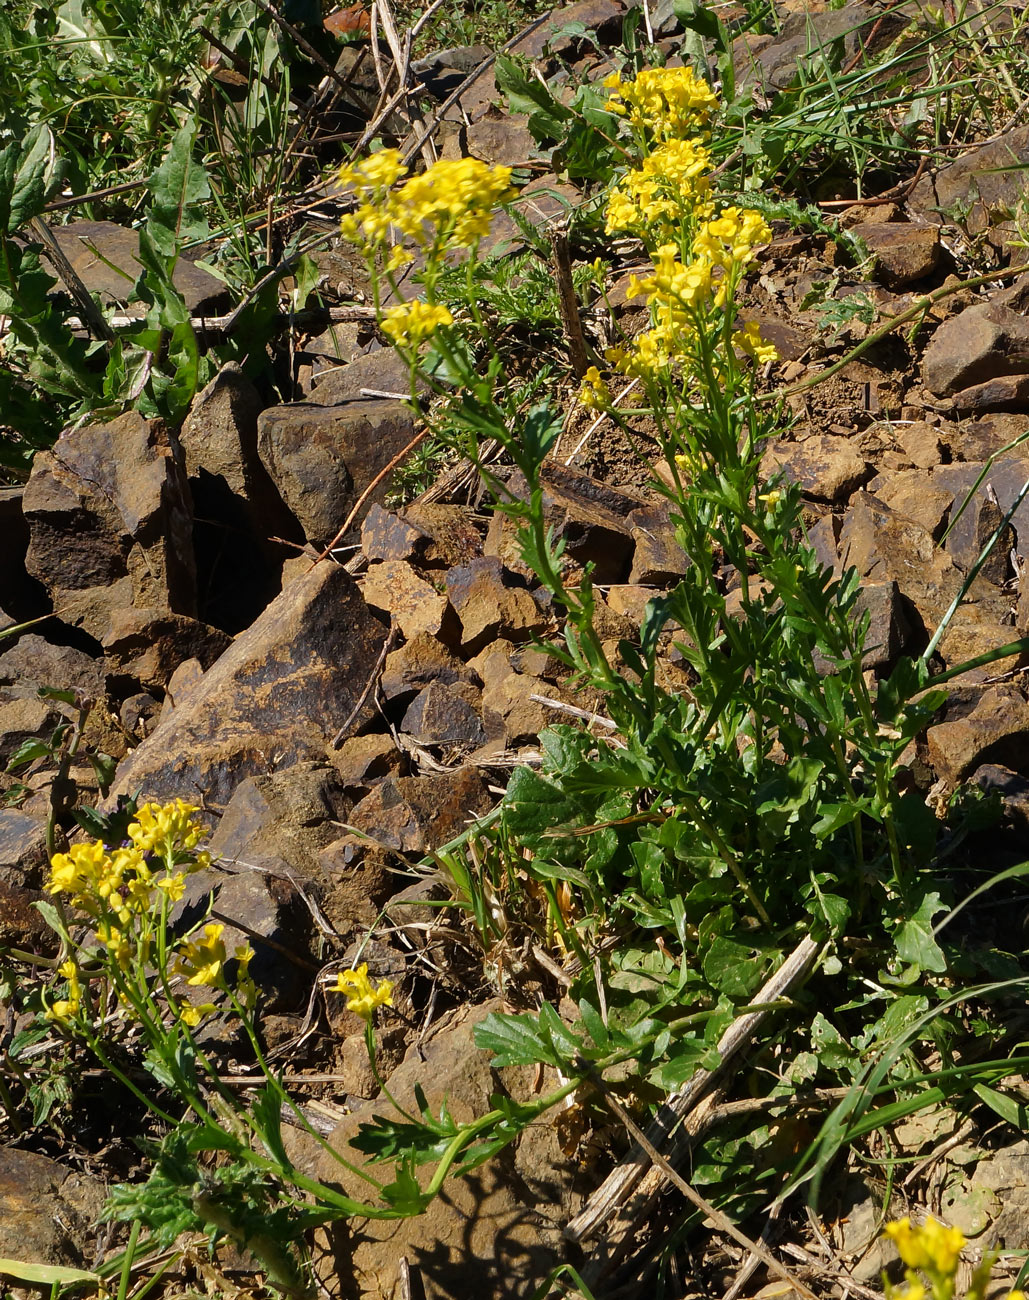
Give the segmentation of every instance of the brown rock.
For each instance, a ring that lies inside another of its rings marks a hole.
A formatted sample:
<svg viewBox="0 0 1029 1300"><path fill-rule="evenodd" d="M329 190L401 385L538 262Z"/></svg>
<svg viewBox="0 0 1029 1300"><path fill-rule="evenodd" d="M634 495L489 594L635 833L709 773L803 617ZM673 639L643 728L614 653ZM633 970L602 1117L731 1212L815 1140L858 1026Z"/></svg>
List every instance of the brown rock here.
<svg viewBox="0 0 1029 1300"><path fill-rule="evenodd" d="M953 393L951 401L952 411L960 415L969 415L1023 411L1029 398L1029 374L1004 374Z"/></svg>
<svg viewBox="0 0 1029 1300"><path fill-rule="evenodd" d="M467 1178L449 1180L445 1191L420 1216L402 1220L376 1220L334 1224L324 1259L347 1258L358 1284L354 1300L385 1300L395 1294L402 1259L422 1261L421 1276L428 1300L447 1300L460 1296L529 1296L553 1260L563 1256L561 1225L576 1213L582 1199L574 1190L578 1175L573 1162L563 1155L553 1124L542 1122L528 1128L516 1142ZM443 1104L460 1123L488 1112L496 1092L525 1102L534 1096L535 1071L525 1068L492 1071L488 1056L476 1047L472 1028L490 1012L502 1009L499 1001L469 1011L462 1009L436 1027L388 1078L390 1092L404 1108L417 1107L415 1088L424 1088L427 1106L436 1114ZM329 1142L350 1163L362 1168L368 1158L349 1145L362 1123L369 1123L374 1115L395 1115L384 1099L363 1105L332 1134ZM316 1176L343 1185L350 1195L365 1195L367 1185L322 1152L314 1165ZM556 1082L548 1078L541 1086L551 1088Z"/></svg>
<svg viewBox="0 0 1029 1300"><path fill-rule="evenodd" d="M919 468L932 468L943 460L940 430L924 421L916 421L909 426L899 428L895 435L897 441L912 464Z"/></svg>
<svg viewBox="0 0 1029 1300"><path fill-rule="evenodd" d="M538 155L538 146L527 125L528 119L523 114L511 115L495 107L466 129L466 146L467 154L491 165L504 165L514 167L523 167Z"/></svg>
<svg viewBox="0 0 1029 1300"><path fill-rule="evenodd" d="M879 275L886 288L896 290L924 279L936 271L942 260L943 251L936 226L901 223L869 223L861 224L857 232L875 256Z"/></svg>
<svg viewBox="0 0 1029 1300"><path fill-rule="evenodd" d="M101 1181L75 1171L45 1156L11 1146L0 1147L0 1256L34 1264L92 1268L96 1253L96 1229L106 1197L106 1189Z"/></svg>
<svg viewBox="0 0 1029 1300"><path fill-rule="evenodd" d="M247 631L240 635L148 739L135 749L119 770L115 793L141 789L145 798L196 797L202 792L217 809L245 777L284 768L304 758L325 759L338 726L353 710L374 667L387 631L367 608L353 580L342 568L323 562L289 585Z"/></svg>
<svg viewBox="0 0 1029 1300"><path fill-rule="evenodd" d="M371 565L359 583L367 603L391 616L406 638L413 638L423 633L434 636L440 633L449 610L447 598L439 593L404 561L385 561Z"/></svg>
<svg viewBox="0 0 1029 1300"><path fill-rule="evenodd" d="M944 422L941 426L941 440L950 460L957 462L968 461L984 462L996 454L1004 452L1009 445L1026 432L1026 424L1024 416L1008 413L994 413L955 424ZM1017 456L1022 453L1018 450L1006 454Z"/></svg>
<svg viewBox="0 0 1029 1300"><path fill-rule="evenodd" d="M370 733L350 738L330 756L334 768L348 796L356 800L368 792L377 780L390 774L399 774L402 757L390 733Z"/></svg>
<svg viewBox="0 0 1029 1300"><path fill-rule="evenodd" d="M10 689L0 689L0 769L4 768L24 742L34 739L49 739L50 733L61 720L61 716L54 704L49 700L26 694L16 693Z"/></svg>
<svg viewBox="0 0 1029 1300"><path fill-rule="evenodd" d="M410 392L409 370L405 361L392 347L383 347L359 356L345 365L335 367L320 374L311 391L310 400L316 404L334 406L353 401L381 400L384 393L393 398L406 399ZM419 380L418 391L425 392L425 383Z"/></svg>
<svg viewBox="0 0 1029 1300"><path fill-rule="evenodd" d="M524 589L505 585L503 569L498 559L485 556L448 570L445 579L448 596L461 624L461 646L471 654L499 636L515 641L524 640L542 628L544 620L539 608L531 594Z"/></svg>
<svg viewBox="0 0 1029 1300"><path fill-rule="evenodd" d="M102 641L110 677L130 680L147 690L163 693L176 669L187 660L195 660L206 670L232 643L232 638L218 629L182 615L128 609L112 613L110 628ZM123 679L118 688L124 689Z"/></svg>
<svg viewBox="0 0 1029 1300"><path fill-rule="evenodd" d="M988 228L996 211L1013 212L1022 196L1024 187L1023 168L1029 161L1029 126L1020 126L1007 132L999 138L966 153L933 176L926 176L917 183L908 197L908 208L928 220L939 224L946 220L948 211L959 207L966 210L962 223L972 235L978 234Z"/></svg>
<svg viewBox="0 0 1029 1300"><path fill-rule="evenodd" d="M131 298L131 289L140 274L139 232L110 222L81 220L51 227L51 232L65 255L89 292L98 295L104 305L124 304ZM224 283L183 256L177 260L172 282L182 296L187 310L192 314L217 314L227 302L228 292ZM137 302L130 307L129 314L145 315L145 307Z"/></svg>
<svg viewBox="0 0 1029 1300"><path fill-rule="evenodd" d="M657 505L639 508L630 514L631 535L635 544L632 567L629 576L629 584L669 584L675 582L687 572L688 560L677 539L668 506Z"/></svg>
<svg viewBox="0 0 1029 1300"><path fill-rule="evenodd" d="M650 587L626 584L613 584L606 590L606 602L610 609L619 615L627 617L638 627L642 623L648 602L654 597L655 591Z"/></svg>
<svg viewBox="0 0 1029 1300"><path fill-rule="evenodd" d="M492 799L479 774L472 768L466 767L452 773L413 777L387 777L368 795L357 804L349 815L349 825L369 836L377 843L399 851L420 854L444 844L461 833L473 817L484 814L491 807Z"/></svg>
<svg viewBox="0 0 1029 1300"><path fill-rule="evenodd" d="M883 583L870 583L862 585L854 610L854 618L860 618L867 613L869 621L861 667L867 670L885 668L893 664L914 639L915 631L907 615L899 587L895 580Z"/></svg>
<svg viewBox="0 0 1029 1300"><path fill-rule="evenodd" d="M945 721L929 728L927 737L930 760L939 777L950 786L955 786L982 763L999 763L1017 770L1024 768L1029 738L1029 704L1016 688L1006 685L993 687L985 691L976 707L965 717L952 721Z"/></svg>
<svg viewBox="0 0 1029 1300"><path fill-rule="evenodd" d="M981 483L977 482L986 467L972 462L938 467L933 473L933 488L952 493L951 519L956 519L946 541L947 550L965 572L975 563L986 541L1013 506L1029 476L1029 461L1012 458L999 459L989 470ZM1009 551L1016 545L1024 549L1029 541L1029 496L1014 510L1007 535L1002 535L987 562L987 576L991 581L1002 582L1007 578ZM957 519L958 512L974 488L974 496Z"/></svg>
<svg viewBox="0 0 1029 1300"><path fill-rule="evenodd" d="M940 396L952 395L1003 375L1026 374L1029 370L1029 320L1007 308L991 302L969 307L937 328L924 354L922 366L923 382L931 392Z"/></svg>
<svg viewBox="0 0 1029 1300"><path fill-rule="evenodd" d="M447 684L460 681L474 682L476 674L433 637L424 633L414 637L387 656L380 680L380 689L385 699L411 697L431 682L438 681Z"/></svg>
<svg viewBox="0 0 1029 1300"><path fill-rule="evenodd" d="M355 501L390 460L410 442L414 431L412 414L401 401L346 402L343 406L326 407L300 403L270 408L262 413L258 423L259 456L309 541L328 542L342 525ZM380 499L389 489L388 478L376 490Z"/></svg>
<svg viewBox="0 0 1029 1300"><path fill-rule="evenodd" d="M480 691L468 682L445 683L437 680L430 683L417 695L408 708L401 723L401 730L423 745L442 744L454 744L478 746L486 742L487 737L480 711Z"/></svg>
<svg viewBox="0 0 1029 1300"><path fill-rule="evenodd" d="M873 472L849 439L832 435L816 435L798 443L776 443L771 445L762 460L762 476L770 481L779 472L791 481L799 483L804 492L814 498L834 503L846 500L855 489L872 477Z"/></svg>
<svg viewBox="0 0 1029 1300"><path fill-rule="evenodd" d="M191 505L185 477L163 423L129 412L108 424L83 427L61 439L52 452L38 452L24 494L24 512L32 535L25 566L49 589L58 616L101 640L110 631L113 613L130 606L195 616L196 583L191 534Z"/></svg>
<svg viewBox="0 0 1029 1300"><path fill-rule="evenodd" d="M949 512L955 495L944 486L936 486L922 470L910 470L891 475L881 485L877 480L869 485L869 490L893 511L917 523L938 540L946 524Z"/></svg>
<svg viewBox="0 0 1029 1300"><path fill-rule="evenodd" d="M0 654L0 685L16 685L34 694L39 687L82 690L94 700L102 696L104 688L103 663L82 651L69 646L52 644L36 633L24 633L16 642L0 641L0 648L5 647Z"/></svg>
<svg viewBox="0 0 1029 1300"><path fill-rule="evenodd" d="M166 685L161 717L163 721L173 709L183 702L189 693L202 680L204 669L199 660L190 658L183 661L176 667Z"/></svg>
<svg viewBox="0 0 1029 1300"><path fill-rule="evenodd" d="M362 549L369 560L407 560L420 568L447 567L462 563L482 553L482 539L466 509L462 507L415 502L396 513L388 512L376 504L370 508L362 526Z"/></svg>
<svg viewBox="0 0 1029 1300"><path fill-rule="evenodd" d="M52 947L56 942L39 912L31 905L40 898L48 864L46 831L48 818L44 812L34 813L0 807L0 942L22 946L29 942L41 942L46 934L51 936L45 947ZM0 1234L4 1230L0 1218Z"/></svg>

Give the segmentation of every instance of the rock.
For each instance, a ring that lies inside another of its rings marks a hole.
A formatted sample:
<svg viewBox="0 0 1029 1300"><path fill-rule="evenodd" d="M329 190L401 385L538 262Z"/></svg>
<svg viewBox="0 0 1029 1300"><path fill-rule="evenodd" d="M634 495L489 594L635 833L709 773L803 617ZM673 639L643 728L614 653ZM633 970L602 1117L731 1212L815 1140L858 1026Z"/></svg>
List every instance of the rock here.
<svg viewBox="0 0 1029 1300"><path fill-rule="evenodd" d="M423 634L435 636L441 633L448 615L453 618L446 596L441 594L402 560L373 563L359 581L366 603L391 617L407 639Z"/></svg>
<svg viewBox="0 0 1029 1300"><path fill-rule="evenodd" d="M973 461L984 462L997 454L1021 455L1019 451L1008 451L1010 444L1025 433L1025 417L1008 413L996 413L955 424L942 422L940 428L941 441L948 458L954 462Z"/></svg>
<svg viewBox="0 0 1029 1300"><path fill-rule="evenodd" d="M461 647L471 655L499 636L514 641L525 640L542 628L544 621L539 608L530 593L522 588L505 585L503 567L495 557L485 556L448 570L445 579L448 597L461 623Z"/></svg>
<svg viewBox="0 0 1029 1300"><path fill-rule="evenodd" d="M940 430L924 421L915 421L910 426L897 428L894 437L908 458L915 467L925 469L932 468L944 459Z"/></svg>
<svg viewBox="0 0 1029 1300"><path fill-rule="evenodd" d="M950 404L951 411L957 415L968 415L1023 411L1029 398L1029 374L999 375L999 376L963 389L953 394Z"/></svg>
<svg viewBox="0 0 1029 1300"><path fill-rule="evenodd" d="M475 673L432 636L424 633L412 638L387 656L380 680L380 691L387 700L411 698L431 682L439 681L445 684L476 681Z"/></svg>
<svg viewBox="0 0 1029 1300"><path fill-rule="evenodd" d="M406 400L410 393L410 376L408 367L401 356L391 347L383 347L359 356L348 363L323 372L318 377L311 391L310 400L314 403L327 406L334 406L353 401L381 400L384 396ZM420 394L426 392L425 382L419 379L417 389Z"/></svg>
<svg viewBox="0 0 1029 1300"><path fill-rule="evenodd" d="M881 27L875 20L880 15L865 4L850 3L839 9L815 12L806 4L801 11L789 13L775 38L757 45L750 41L749 48L738 51L737 84L741 87L755 83L767 91L786 89L801 75L818 76L817 70L828 57L829 47L838 42L842 48L844 61L859 60L888 45L906 24L892 15Z"/></svg>
<svg viewBox="0 0 1029 1300"><path fill-rule="evenodd" d="M234 362L221 369L194 401L180 434L195 512L194 532L200 617L233 634L248 626L279 590L279 578L285 547L268 539L274 536L301 541L300 531L257 454L257 421L264 404L259 394Z"/></svg>
<svg viewBox="0 0 1029 1300"><path fill-rule="evenodd" d="M943 486L935 486L922 470L910 470L891 475L880 485L877 479L869 484L869 490L883 503L896 513L914 521L931 534L934 540L938 540L944 530L954 498L954 493Z"/></svg>
<svg viewBox="0 0 1029 1300"><path fill-rule="evenodd" d="M113 689L124 691L129 683L162 695L177 667L189 660L195 660L205 670L232 644L232 638L218 629L182 615L128 609L112 612L110 628L102 642Z"/></svg>
<svg viewBox="0 0 1029 1300"><path fill-rule="evenodd" d="M855 619L868 615L869 623L862 660L864 670L886 668L896 662L902 652L912 644L915 631L906 613L899 586L894 580L883 583L869 583L862 586L854 608Z"/></svg>
<svg viewBox="0 0 1029 1300"><path fill-rule="evenodd" d="M106 1188L102 1182L42 1155L10 1146L0 1147L0 1256L27 1263L80 1268L92 1268L101 1250L102 1233L97 1225L106 1200Z"/></svg>
<svg viewBox="0 0 1029 1300"><path fill-rule="evenodd" d="M629 516L632 537L635 544L632 567L629 574L629 584L673 584L687 572L688 560L677 539L668 506L659 505L637 508Z"/></svg>
<svg viewBox="0 0 1029 1300"><path fill-rule="evenodd" d="M570 702L563 691L556 689L554 685L537 676L508 671L491 681L482 692L482 712L487 731L492 736L502 735L507 747L536 743L541 731L561 720L560 715L531 697L539 695L560 701Z"/></svg>
<svg viewBox="0 0 1029 1300"><path fill-rule="evenodd" d="M969 781L988 794L995 794L1000 797L1005 821L1024 835L1029 828L1029 778L999 764L989 763L976 768Z"/></svg>
<svg viewBox="0 0 1029 1300"><path fill-rule="evenodd" d="M1029 162L1029 125L1013 129L987 144L964 153L954 162L937 173L923 178L914 186L906 201L909 210L930 221L940 224L957 208L963 210L962 223L971 235L979 234L991 225L995 212L1003 212L1005 216L1015 211L1024 191L1023 169Z"/></svg>
<svg viewBox="0 0 1029 1300"><path fill-rule="evenodd" d="M390 774L400 774L402 756L390 733L369 733L364 735L352 737L331 755L332 764L348 797L356 802L380 779Z"/></svg>
<svg viewBox="0 0 1029 1300"><path fill-rule="evenodd" d="M0 642L0 647L10 646L0 652L0 685L16 685L34 695L39 687L80 690L94 700L101 698L104 692L104 677L103 664L81 650L68 646L52 644L36 633L25 633L15 642L8 643Z"/></svg>
<svg viewBox="0 0 1029 1300"><path fill-rule="evenodd" d="M477 747L485 743L487 736L480 711L480 691L468 682L445 683L438 680L430 683L413 699L402 720L400 729L422 745L456 744Z"/></svg>
<svg viewBox="0 0 1029 1300"><path fill-rule="evenodd" d="M0 487L0 553L4 558L4 563L0 565L0 605L13 623L22 622L47 614L51 607L44 586L28 574L24 562L30 539L29 529L23 514L23 487L13 487Z"/></svg>
<svg viewBox="0 0 1029 1300"><path fill-rule="evenodd" d="M82 220L50 227L54 238L89 292L98 295L103 305L125 304L130 300L132 287L141 273L138 232L111 222ZM186 309L191 315L218 314L227 304L228 292L224 283L183 256L178 259L172 279L175 287L183 297ZM141 302L130 305L129 314L144 316L146 308Z"/></svg>
<svg viewBox="0 0 1029 1300"><path fill-rule="evenodd" d="M965 572L973 565L989 537L1012 507L1029 477L1029 461L1012 458L999 459L986 473L981 483L976 482L986 469L985 465L972 462L939 467L932 473L933 490L945 490L952 494L951 518L953 519L973 489L975 494L953 526L946 542L947 550ZM999 540L987 564L994 571L991 581L1002 582L1007 577L1009 552L1015 544L1025 550L1029 544L1029 495L1015 510L1009 525L1011 532Z"/></svg>
<svg viewBox="0 0 1029 1300"><path fill-rule="evenodd" d="M49 590L56 615L101 641L110 632L115 612L131 607L195 616L196 580L191 537L191 505L185 476L163 422L130 412L107 424L82 427L60 439L52 452L38 452L24 494L24 512L32 536L25 565Z"/></svg>
<svg viewBox="0 0 1029 1300"><path fill-rule="evenodd" d="M931 276L941 264L943 251L936 226L892 222L884 223L862 223L857 232L875 256L878 274L883 284L891 290L897 290Z"/></svg>
<svg viewBox="0 0 1029 1300"><path fill-rule="evenodd" d="M388 777L354 807L349 816L349 824L379 844L401 852L420 854L446 843L463 832L470 820L487 812L492 804L492 798L476 769L465 767L451 773L414 777Z"/></svg>
<svg viewBox="0 0 1029 1300"><path fill-rule="evenodd" d="M465 507L414 502L394 514L373 503L361 528L362 549L369 560L406 560L422 568L449 567L462 563L482 553L482 539L468 511Z"/></svg>
<svg viewBox="0 0 1029 1300"><path fill-rule="evenodd" d="M119 719L126 731L137 741L142 740L154 730L160 719L162 707L158 700L148 693L142 692L130 696L122 702L119 712Z"/></svg>
<svg viewBox="0 0 1029 1300"><path fill-rule="evenodd" d="M162 721L185 699L188 694L202 679L204 670L198 659L186 659L175 668L165 688L163 705L161 717Z"/></svg>
<svg viewBox="0 0 1029 1300"><path fill-rule="evenodd" d="M32 904L40 898L48 864L46 829L47 817L42 813L30 813L10 808L0 808L0 943L22 946L39 943L48 948L56 945L56 937L52 935L42 917ZM0 1217L0 1234L3 1230L3 1221ZM44 936L50 936L49 942L45 942Z"/></svg>
<svg viewBox="0 0 1029 1300"><path fill-rule="evenodd" d="M984 303L967 308L938 327L924 353L922 366L923 382L930 391L939 396L947 396L1005 375L1029 373L1029 320L1008 308L992 303Z"/></svg>
<svg viewBox="0 0 1029 1300"><path fill-rule="evenodd" d="M1025 764L1026 747L1029 742L1029 703L1016 687L1000 684L984 691L977 705L968 715L953 721L944 721L929 728L927 734L929 759L938 776L952 788L982 764L1002 764L1016 771Z"/></svg>
<svg viewBox="0 0 1029 1300"><path fill-rule="evenodd" d="M412 413L399 401L346 402L343 406L325 407L302 403L273 407L263 412L258 422L258 445L261 459L309 542L328 542L342 525L355 502L381 470L413 439L414 427ZM388 477L377 487L376 494L380 499L389 489Z"/></svg>
<svg viewBox="0 0 1029 1300"><path fill-rule="evenodd" d="M395 1294L402 1259L418 1262L427 1300L446 1300L470 1295L528 1297L564 1251L560 1226L577 1212L582 1199L574 1190L578 1174L573 1162L562 1154L554 1124L543 1121L528 1128L515 1143L465 1178L448 1180L444 1193L417 1217L401 1220L339 1221L323 1255L328 1269L334 1259L347 1258L357 1282L354 1300L386 1300ZM404 1108L417 1107L415 1087L424 1088L428 1107L436 1114L443 1104L459 1123L488 1112L497 1093L528 1102L534 1095L535 1071L524 1066L496 1072L474 1042L473 1026L502 1005L498 1000L470 1011L462 1009L437 1025L389 1076L389 1091ZM390 1117L396 1113L381 1099L362 1106L330 1136L330 1143L347 1161L362 1168L368 1158L349 1145L361 1126L375 1115ZM323 1152L314 1158L315 1175L343 1186L350 1195L365 1196L367 1185ZM554 1087L550 1078L541 1087Z"/></svg>
<svg viewBox="0 0 1029 1300"><path fill-rule="evenodd" d="M484 116L466 129L465 138L465 148L468 156L478 159L492 166L501 165L522 168L538 156L539 148L527 125L529 119L522 114L512 115L493 105Z"/></svg>
<svg viewBox="0 0 1029 1300"><path fill-rule="evenodd" d="M4 768L23 743L32 739L49 739L51 733L61 720L61 715L52 701L31 695L15 692L9 689L0 689L0 769Z"/></svg>
<svg viewBox="0 0 1029 1300"><path fill-rule="evenodd" d="M575 34L578 25L591 32L602 41L607 34L617 39L621 31L621 21L627 7L619 0L576 0L576 3L555 7L542 25L526 32L514 45L513 52L531 59L537 59L544 54L562 55L569 53L581 37Z"/></svg>
<svg viewBox="0 0 1029 1300"><path fill-rule="evenodd" d="M205 797L217 809L246 777L284 768L303 759L326 760L337 727L353 710L377 661L387 631L366 607L352 578L341 568L326 561L291 583L246 632L240 635L153 733L121 765L114 794L141 789L146 799ZM372 706L367 703L355 723L372 715Z"/></svg>
<svg viewBox="0 0 1029 1300"><path fill-rule="evenodd" d="M848 438L831 435L815 435L798 443L773 442L762 459L761 472L763 477L771 482L779 472L789 480L799 484L806 495L833 503L844 501L863 483L872 477L873 471Z"/></svg>
<svg viewBox="0 0 1029 1300"><path fill-rule="evenodd" d="M577 470L549 461L542 473L544 491L542 505L547 526L565 542L565 554L579 565L593 565L593 580L602 585L627 579L634 547L630 517L633 511L645 506L646 502ZM520 525L498 511L492 518L485 546L486 555L495 555L516 572L528 576L530 571L523 560L517 535ZM505 479L505 491L516 500L527 500L529 493L528 483L519 471L511 471Z"/></svg>

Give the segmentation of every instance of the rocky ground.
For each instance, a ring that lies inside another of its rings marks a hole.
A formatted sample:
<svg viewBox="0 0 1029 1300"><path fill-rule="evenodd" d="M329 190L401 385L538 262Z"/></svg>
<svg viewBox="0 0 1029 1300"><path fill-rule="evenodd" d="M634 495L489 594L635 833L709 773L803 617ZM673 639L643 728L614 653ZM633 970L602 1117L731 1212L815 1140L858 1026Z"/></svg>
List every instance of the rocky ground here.
<svg viewBox="0 0 1029 1300"><path fill-rule="evenodd" d="M498 1087L527 1094L534 1082L511 1070L498 1080L472 1045L471 1026L494 1006L503 973L487 970L457 916L426 905L448 891L424 857L495 805L513 764L534 761L540 730L596 702L571 689L538 643L561 629L517 554L511 531L460 466L407 505L394 506L383 470L416 435L401 369L375 336L344 248L330 248L320 263L346 303L325 333L295 338L297 401L273 405L234 367L224 369L198 398L180 432L134 414L72 431L36 460L28 482L0 490L0 628L50 615L0 644L0 766L30 737L47 738L73 706L38 695L40 686L76 690L93 701L68 788L53 791L54 764L44 758L8 777L9 805L0 809L0 941L26 948L47 941L38 913L50 802L102 800L88 752L108 753L118 764L108 796L183 797L204 807L217 864L193 880L194 896L214 889L216 912L255 947L264 1041L334 1144L344 1145L375 1101L360 1022L318 993L316 973L360 958L396 985L398 1014L385 1026L381 1057L401 1101L420 1080L433 1104L480 1112ZM857 568L871 622L867 666L876 672L926 645L988 539L1010 512L1004 533L938 648L944 669L1029 633L1029 497L1012 509L1029 477L1029 452L1013 444L1029 431L1029 282L1010 228L1029 154L1029 128L1017 126L877 201L828 208L871 257L857 272L839 234L798 233L779 221L750 305L782 356L767 384L785 392L796 421L767 451L767 465L802 484L811 542L826 565ZM412 1222L365 1226L323 1243L322 1278L338 1296L393 1296L406 1261L431 1297L529 1293L561 1258L584 1258L561 1235L607 1169L600 1154L580 1151L544 1126ZM683 571L666 505L610 428L575 410L546 470L547 509L574 565L593 564L601 631L611 642L636 636L645 603ZM1029 819L1029 709L1020 657L970 671L909 761L911 779L938 802L967 780L1001 795L1007 836L993 841L997 867L1015 859ZM97 1096L93 1133L36 1149L17 1141L0 1152L0 1255L88 1265L99 1247L93 1224L105 1177L125 1178L136 1157ZM897 1139L933 1202L972 1237L1025 1250L1026 1142L992 1151L989 1135L945 1112L911 1121ZM483 51L455 50L422 61L417 71L440 104L462 84L439 129L439 149L540 171L519 204L542 225L575 196L543 173L524 119L501 110ZM811 1281L850 1276L849 1293L870 1296L883 1260L874 1243L879 1182L857 1173L834 1191L836 1222L816 1235L796 1229L796 1263ZM968 271L970 247L995 278L927 305L914 335L895 329L818 386L803 387L877 328L855 316L830 329L824 305L863 295L884 321ZM769 86L786 84L806 46L804 12L795 13L779 34L740 47L740 68ZM603 36L620 30L621 0L582 0L528 34L521 49L548 70L547 38L579 21ZM692 1287L711 1295L726 1291L741 1262L738 1250L712 1234ZM57 231L77 257L85 234L114 261L131 255L125 230L72 224ZM809 13L826 40L877 12L868 4ZM187 268L192 312L218 311L217 284ZM228 1252L210 1290L244 1286L245 1265ZM82 253L78 270L101 293L106 267ZM654 13L658 34L676 49L676 20ZM207 1265L199 1252L191 1285L203 1287ZM958 205L967 214L960 230L944 216ZM574 55L575 35L555 42Z"/></svg>

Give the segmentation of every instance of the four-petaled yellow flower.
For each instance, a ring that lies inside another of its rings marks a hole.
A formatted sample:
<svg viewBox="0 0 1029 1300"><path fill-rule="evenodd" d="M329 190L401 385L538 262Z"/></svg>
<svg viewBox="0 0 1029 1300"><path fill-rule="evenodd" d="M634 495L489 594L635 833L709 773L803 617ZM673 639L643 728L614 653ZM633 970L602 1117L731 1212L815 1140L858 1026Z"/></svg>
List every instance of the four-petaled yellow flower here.
<svg viewBox="0 0 1029 1300"><path fill-rule="evenodd" d="M74 1018L81 1006L81 987L78 968L73 960L67 960L58 967L58 972L67 982L66 998L53 1001L47 1008L44 1015L47 1020L65 1022Z"/></svg>
<svg viewBox="0 0 1029 1300"><path fill-rule="evenodd" d="M347 1001L347 1009L369 1022L377 1006L393 1006L392 994L393 986L389 980L384 980L379 983L377 988L372 985L367 973L367 962L356 969L349 969L337 974L337 984L330 990L345 994Z"/></svg>
<svg viewBox="0 0 1029 1300"><path fill-rule="evenodd" d="M585 371L579 393L579 399L583 406L589 409L598 409L610 405L611 397L609 389L596 366L591 366Z"/></svg>
<svg viewBox="0 0 1029 1300"><path fill-rule="evenodd" d="M452 314L445 306L415 300L409 303L388 308L383 316L382 329L398 346L415 349L440 327L454 324Z"/></svg>
<svg viewBox="0 0 1029 1300"><path fill-rule="evenodd" d="M180 946L174 969L176 974L182 976L190 986L222 987L223 982L222 969L227 958L226 948L221 936L226 928L222 924L208 923L204 928L204 937L194 940L184 940Z"/></svg>
<svg viewBox="0 0 1029 1300"><path fill-rule="evenodd" d="M633 81L625 83L618 73L611 74L602 83L609 92L608 109L626 118L630 126L656 141L696 136L704 130L717 105L717 98L709 85L688 67L674 68L644 68Z"/></svg>

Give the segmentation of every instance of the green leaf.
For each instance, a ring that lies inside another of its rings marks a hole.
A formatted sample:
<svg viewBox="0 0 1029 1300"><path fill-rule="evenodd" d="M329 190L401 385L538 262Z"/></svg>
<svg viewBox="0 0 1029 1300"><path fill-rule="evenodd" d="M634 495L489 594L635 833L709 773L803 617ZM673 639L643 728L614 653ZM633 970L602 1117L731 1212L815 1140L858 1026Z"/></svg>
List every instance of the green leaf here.
<svg viewBox="0 0 1029 1300"><path fill-rule="evenodd" d="M915 914L901 924L894 936L897 953L902 961L913 964L921 970L939 973L946 971L947 965L944 955L933 935L933 918L945 909L938 893L930 893L925 896Z"/></svg>
<svg viewBox="0 0 1029 1300"><path fill-rule="evenodd" d="M203 237L208 233L208 228L199 211L199 205L211 196L206 171L193 160L193 145L196 134L196 122L190 117L174 135L165 156L150 182L152 204L147 225L147 232L160 252L167 258L176 258L182 242Z"/></svg>
<svg viewBox="0 0 1029 1300"><path fill-rule="evenodd" d="M11 144L0 153L0 226L5 234L13 234L33 218L41 214L54 180L54 143L50 129L43 124L32 129L22 141Z"/></svg>
<svg viewBox="0 0 1029 1300"><path fill-rule="evenodd" d="M976 1084L973 1089L976 1095L1002 1119L1013 1126L1023 1131L1029 1130L1029 1109L1023 1099L1001 1092L984 1084Z"/></svg>
<svg viewBox="0 0 1029 1300"><path fill-rule="evenodd" d="M515 768L504 801L504 819L510 831L528 844L552 827L564 824L573 824L578 818L581 805L579 800L565 791L561 785L542 776L528 768Z"/></svg>
<svg viewBox="0 0 1029 1300"><path fill-rule="evenodd" d="M571 111L557 100L544 81L529 74L510 56L498 55L495 64L495 78L498 89L506 96L511 112L529 115L528 126L537 143L561 139L562 127L572 116Z"/></svg>
<svg viewBox="0 0 1029 1300"><path fill-rule="evenodd" d="M6 772L13 772L36 759L51 756L52 752L50 745L42 740L33 738L23 741L11 757L6 768Z"/></svg>
<svg viewBox="0 0 1029 1300"><path fill-rule="evenodd" d="M495 1069L509 1065L550 1064L559 1068L565 1063L563 1057L554 1049L550 1036L543 1033L538 1018L528 1013L507 1014L491 1013L473 1029L477 1046L494 1054L491 1064Z"/></svg>
<svg viewBox="0 0 1029 1300"><path fill-rule="evenodd" d="M104 1280L100 1274L84 1270L61 1266L30 1263L0 1257L0 1275L11 1277L38 1286L63 1286L84 1283L102 1284Z"/></svg>
<svg viewBox="0 0 1029 1300"><path fill-rule="evenodd" d="M750 947L722 935L718 935L712 939L702 964L704 976L714 988L732 997L745 997L759 984L762 972L763 962L760 956Z"/></svg>

